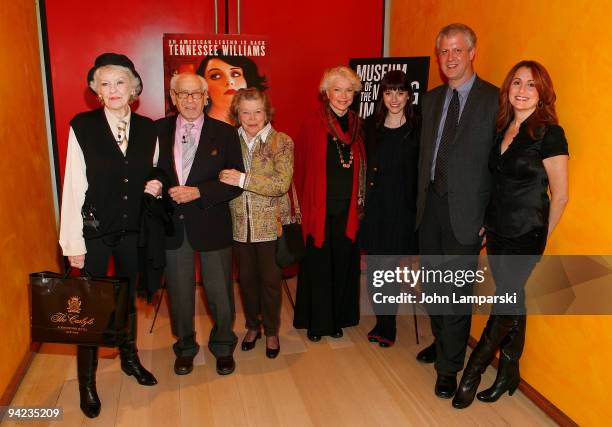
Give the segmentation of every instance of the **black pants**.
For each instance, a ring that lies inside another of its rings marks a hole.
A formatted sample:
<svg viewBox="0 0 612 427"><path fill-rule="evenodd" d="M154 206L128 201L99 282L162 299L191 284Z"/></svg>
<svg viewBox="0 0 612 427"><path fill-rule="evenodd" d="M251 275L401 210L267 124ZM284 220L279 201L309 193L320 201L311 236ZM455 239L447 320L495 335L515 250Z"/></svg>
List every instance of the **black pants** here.
<svg viewBox="0 0 612 427"><path fill-rule="evenodd" d="M281 295L281 270L276 263L276 240L264 242L234 242L234 253L237 259L239 271L239 281L246 321L246 327L251 330L259 330L263 322L265 336L274 336L278 335L280 323Z"/></svg>
<svg viewBox="0 0 612 427"><path fill-rule="evenodd" d="M213 320L213 326L210 333L208 347L215 357L226 356L233 354L237 339L233 331L233 326L235 315L231 270L231 247L200 253L202 281L208 304ZM181 247L166 251L166 268L165 273L169 298L172 330L177 339L173 347L176 356L195 356L199 350L199 346L196 341L194 320L195 312L195 280L194 251L185 235ZM184 228L178 232L185 233Z"/></svg>
<svg viewBox="0 0 612 427"><path fill-rule="evenodd" d="M547 237L547 227L536 229L517 237L509 238L487 230L487 251L489 262L496 284L496 295L515 292L519 295L517 304L496 304L493 308L479 342L476 348L470 357L470 363L480 360L490 360L499 347L500 353L498 372L494 385L508 381L509 377L519 378L519 360L524 349L526 328L526 314L524 296L524 287L533 269L539 260L545 248Z"/></svg>
<svg viewBox="0 0 612 427"><path fill-rule="evenodd" d="M517 293L517 304L501 304L493 306L493 314L512 315L524 315L526 310L525 303L525 286L535 266L540 259L545 247L547 239L547 227L532 230L518 237L508 238L491 231L487 231L487 251L489 264L496 284L496 295Z"/></svg>
<svg viewBox="0 0 612 427"><path fill-rule="evenodd" d="M115 276L129 278L128 307L128 332L125 340L119 347L122 354L133 353L137 351L136 346L136 318L135 299L138 276L138 268L137 233L126 233L107 236L101 238L89 239L85 240L87 252L85 259L84 269L93 276L106 276L110 258L114 258Z"/></svg>
<svg viewBox="0 0 612 427"><path fill-rule="evenodd" d="M315 335L330 335L341 328L357 325L359 321L359 287L360 271L358 246L347 237L345 233L350 200L327 200L327 206L324 242L319 249L310 235L306 243L306 253L299 270L294 323L295 328L306 328Z"/></svg>
<svg viewBox="0 0 612 427"><path fill-rule="evenodd" d="M427 195L426 205L422 222L419 228L419 243L422 264L427 264L429 259L443 259L436 265L423 265L427 268L432 268L450 270L476 270L478 263L478 256L480 249L480 241L477 234L472 244L463 244L457 240L451 226L448 201L447 196L439 196L430 189ZM434 308L427 307L430 314L431 326L435 341L437 353L435 368L438 373L449 375L455 374L463 368L471 323L471 316L470 307L462 306L456 306L451 303L450 307L438 305ZM435 286L436 291L448 296L453 292L459 295L470 295L473 288L468 284L461 287L445 285ZM439 312L452 313L443 315Z"/></svg>

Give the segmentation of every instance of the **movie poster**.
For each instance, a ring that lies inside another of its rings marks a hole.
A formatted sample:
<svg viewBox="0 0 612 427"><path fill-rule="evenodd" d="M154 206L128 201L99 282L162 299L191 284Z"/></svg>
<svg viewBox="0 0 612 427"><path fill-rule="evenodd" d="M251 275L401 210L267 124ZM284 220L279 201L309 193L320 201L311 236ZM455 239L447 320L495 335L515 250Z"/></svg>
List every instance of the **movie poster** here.
<svg viewBox="0 0 612 427"><path fill-rule="evenodd" d="M174 109L169 94L171 77L175 74L188 71L202 75L207 80L209 100L207 108L207 112L210 116L229 123L228 111L234 94L239 88L254 87L264 90L268 87L270 76L269 46L267 37L250 35L163 34L163 45L165 110L166 115L173 113Z"/></svg>
<svg viewBox="0 0 612 427"><path fill-rule="evenodd" d="M349 65L359 76L363 86L358 98L351 107L364 119L373 114L376 101L379 95L380 81L387 72L393 70L401 70L406 73L411 82L412 89L414 93L414 104L417 110L420 110L421 96L427 91L430 57L397 57L393 58L354 58L350 59Z"/></svg>

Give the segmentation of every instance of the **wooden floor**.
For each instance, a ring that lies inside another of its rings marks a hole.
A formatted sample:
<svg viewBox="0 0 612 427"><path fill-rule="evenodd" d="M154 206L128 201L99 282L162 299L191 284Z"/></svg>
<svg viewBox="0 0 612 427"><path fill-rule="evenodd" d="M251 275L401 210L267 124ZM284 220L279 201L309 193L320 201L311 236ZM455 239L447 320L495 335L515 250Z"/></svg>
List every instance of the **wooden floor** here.
<svg viewBox="0 0 612 427"><path fill-rule="evenodd" d="M383 349L367 341L366 334L373 324L373 316L363 316L360 326L346 329L342 339L323 338L319 343L309 342L304 331L291 328L293 312L286 295L282 312L281 353L276 360L266 359L264 340L258 341L257 347L249 352L235 351L237 366L232 376L216 375L214 358L204 345L195 361L195 370L188 376L176 376L173 371L174 356L167 307L163 303L153 333L149 333L154 308L140 303L138 342L141 360L157 377L159 384L153 387L139 386L134 379L121 373L119 359L113 350L103 350L97 377L98 389L103 409L97 419L88 419L80 412L74 347L46 344L35 357L13 401L12 406L56 406L64 409L63 423L36 422L31 425L100 426L375 426L515 426L556 425L518 390L513 397L503 396L495 405L476 402L466 410L454 410L449 401L437 398L432 391L436 373L431 365L418 364L415 354L431 341L427 317L419 317L420 346L416 344L412 316L398 316L398 341L393 348ZM200 344L206 344L210 323L202 298L198 298L196 325ZM238 297L236 329L240 341L243 337L244 318ZM481 389L493 383L495 371L490 367L483 377ZM290 279L289 288L294 289L295 281Z"/></svg>

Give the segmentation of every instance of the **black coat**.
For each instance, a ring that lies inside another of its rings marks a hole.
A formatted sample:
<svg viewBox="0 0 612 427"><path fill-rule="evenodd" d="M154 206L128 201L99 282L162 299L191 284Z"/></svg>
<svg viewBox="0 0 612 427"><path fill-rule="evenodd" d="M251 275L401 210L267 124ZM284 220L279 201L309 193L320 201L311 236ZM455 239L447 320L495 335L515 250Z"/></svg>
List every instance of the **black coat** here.
<svg viewBox="0 0 612 427"><path fill-rule="evenodd" d="M175 232L166 238L166 249L178 249L183 241L183 227L185 227L187 237L193 249L199 251L217 250L231 246L233 240L231 216L228 202L242 193L241 187L228 185L220 182L218 176L222 169L233 169L244 171L241 149L237 131L233 126L207 116L206 115L191 171L184 185L198 187L201 197L188 203L179 204L172 202L173 208L172 220ZM179 185L174 162L174 142L177 116L171 116L156 121L158 132L160 148L158 166L168 174L170 181L170 188Z"/></svg>
<svg viewBox="0 0 612 427"><path fill-rule="evenodd" d="M377 127L373 116L365 121L365 144L367 155L367 172L365 208L365 214L360 227L360 246L371 254L417 254L417 244L415 229L417 176L417 167L419 151L419 125L417 121L413 125L407 124L398 129L389 131Z"/></svg>
<svg viewBox="0 0 612 427"><path fill-rule="evenodd" d="M142 200L141 215L141 221L138 239L139 270L140 274L139 291L145 294L148 302L161 285L161 279L166 263L165 254L166 244L165 246L166 236L174 234L171 220L172 212L171 200L167 192L162 192L162 198L157 198L145 193ZM162 183L162 188L168 188L170 182L166 173L159 168L154 168L148 180L157 179Z"/></svg>

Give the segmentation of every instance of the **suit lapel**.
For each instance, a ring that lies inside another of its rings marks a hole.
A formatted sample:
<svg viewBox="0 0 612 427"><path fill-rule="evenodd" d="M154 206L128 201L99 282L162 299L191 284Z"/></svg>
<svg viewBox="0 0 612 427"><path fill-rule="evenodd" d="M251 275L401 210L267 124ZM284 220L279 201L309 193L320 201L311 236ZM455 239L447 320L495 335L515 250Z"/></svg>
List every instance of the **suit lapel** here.
<svg viewBox="0 0 612 427"><path fill-rule="evenodd" d="M176 185L180 185L176 168L175 149L175 144L177 143L175 139L176 125L178 118L177 114L170 122L168 128L168 132L166 136L167 140L171 142L169 145L170 147L170 155L173 174Z"/></svg>
<svg viewBox="0 0 612 427"><path fill-rule="evenodd" d="M433 100L431 107L433 116L433 120L430 125L432 129L429 129L430 135L429 144L427 144L427 167L431 170L432 165L436 142L440 121L445 99L448 85L444 85L438 92Z"/></svg>
<svg viewBox="0 0 612 427"><path fill-rule="evenodd" d="M481 85L480 83L480 79L476 76L474 83L470 91L460 118L455 136L455 140L465 127L467 122L469 122L471 117L479 98Z"/></svg>
<svg viewBox="0 0 612 427"><path fill-rule="evenodd" d="M432 128L431 130L432 134L431 137L434 142L436 141L439 128L440 121L446 95L448 89L448 85L444 85L443 89L438 92L433 108L434 108L434 120L432 124Z"/></svg>

